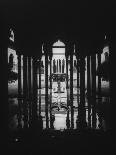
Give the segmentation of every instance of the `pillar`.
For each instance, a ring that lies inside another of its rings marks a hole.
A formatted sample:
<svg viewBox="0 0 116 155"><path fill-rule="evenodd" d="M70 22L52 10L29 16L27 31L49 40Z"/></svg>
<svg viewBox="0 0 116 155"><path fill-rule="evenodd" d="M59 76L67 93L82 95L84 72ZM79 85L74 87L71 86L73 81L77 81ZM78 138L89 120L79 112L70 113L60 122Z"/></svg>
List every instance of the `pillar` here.
<svg viewBox="0 0 116 155"><path fill-rule="evenodd" d="M79 116L80 128L84 129L86 126L86 117L85 102L85 58L82 54L80 57L80 102L79 109L80 111Z"/></svg>
<svg viewBox="0 0 116 155"><path fill-rule="evenodd" d="M88 126L91 127L91 92L90 79L90 57L88 54L87 59L87 95L88 109Z"/></svg>
<svg viewBox="0 0 116 155"><path fill-rule="evenodd" d="M22 97L21 92L21 54L18 54L18 127L21 128L22 126L22 122L21 124L22 118L22 109L21 111L22 107L21 102L22 102L21 95Z"/></svg>
<svg viewBox="0 0 116 155"><path fill-rule="evenodd" d="M39 57L39 117L41 114L41 57Z"/></svg>
<svg viewBox="0 0 116 155"><path fill-rule="evenodd" d="M46 128L49 128L49 121L48 118L49 120L48 115L48 53L47 52L49 51L46 51L45 58L45 107L46 121Z"/></svg>
<svg viewBox="0 0 116 155"><path fill-rule="evenodd" d="M74 128L74 115L73 102L73 51L71 51L72 53L70 55L70 96L71 110L71 128Z"/></svg>
<svg viewBox="0 0 116 155"><path fill-rule="evenodd" d="M100 105L102 101L101 94L101 74L98 73L98 104ZM101 66L101 53L98 53L97 57L98 55L98 68L102 67ZM102 124L102 119L100 115L99 116L100 127Z"/></svg>
<svg viewBox="0 0 116 155"><path fill-rule="evenodd" d="M79 109L80 99L79 101L80 97L79 95L80 95L79 91L80 93L79 88L80 90L79 85L79 72L80 68L79 70L80 66L79 59L79 55L77 55L77 99L78 113L79 116Z"/></svg>
<svg viewBox="0 0 116 155"><path fill-rule="evenodd" d="M32 70L31 65L31 56L28 56L28 94L29 108L29 126L31 126L32 116L32 86L31 81L32 79L31 76L32 78L31 73L32 72L31 68Z"/></svg>
<svg viewBox="0 0 116 155"><path fill-rule="evenodd" d="M24 128L28 128L28 106L27 99L28 95L27 86L27 57L25 54L23 57L23 98L24 112Z"/></svg>
<svg viewBox="0 0 116 155"><path fill-rule="evenodd" d="M33 97L32 110L32 122L34 126L35 124L35 123L37 119L38 115L37 117L37 57L35 56L33 56Z"/></svg>
<svg viewBox="0 0 116 155"><path fill-rule="evenodd" d="M96 54L92 54L91 57L91 63L92 77L92 126L95 130L96 126Z"/></svg>
<svg viewBox="0 0 116 155"><path fill-rule="evenodd" d="M68 107L68 110L67 111L66 125L67 125L67 128L70 128L70 119L69 119L69 94L68 94L69 92L68 92L69 86L68 86L68 55L66 55L66 89L67 89L67 107ZM63 71L64 71L64 63L63 63ZM64 60L64 59L63 60ZM63 61L64 62L64 61Z"/></svg>
<svg viewBox="0 0 116 155"><path fill-rule="evenodd" d="M57 61L57 66L56 64L57 68L57 74L58 72L58 58Z"/></svg>
<svg viewBox="0 0 116 155"><path fill-rule="evenodd" d="M53 125L52 116L51 106L52 104L52 56L50 54L50 127L51 129Z"/></svg>

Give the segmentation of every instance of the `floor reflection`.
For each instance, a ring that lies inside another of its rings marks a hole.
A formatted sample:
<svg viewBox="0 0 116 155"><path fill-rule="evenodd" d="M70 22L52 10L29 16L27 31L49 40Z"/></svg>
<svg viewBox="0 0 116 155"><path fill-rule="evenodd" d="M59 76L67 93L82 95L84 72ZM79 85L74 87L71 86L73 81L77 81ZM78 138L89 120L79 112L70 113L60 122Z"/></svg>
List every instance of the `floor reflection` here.
<svg viewBox="0 0 116 155"><path fill-rule="evenodd" d="M59 110L61 111L57 111L55 108L52 112L52 116L53 115L55 119L52 122L51 128L56 129L54 130L59 130L66 129L71 127L71 113L69 109L69 123L67 127L67 110L63 108L61 109ZM15 130L18 124L17 117L18 106L18 102L17 98L9 98L9 126L10 130ZM105 130L107 127L105 117L105 112L98 110L97 109L96 118L97 122L96 123L96 129L100 129L103 128ZM46 127L45 109L45 96L42 96L41 101L42 101L41 108L41 114L43 122L43 129L47 128ZM78 128L77 127L76 121L77 122L78 111L75 107L74 112L74 129ZM88 108L87 108L86 109L86 119L88 125ZM74 101L74 106L76 103L77 98L75 96ZM49 128L50 126L50 112L49 114ZM24 123L23 120L23 115L22 117L22 127ZM39 101L38 99L38 103L39 105ZM86 102L86 108L87 106L87 104Z"/></svg>

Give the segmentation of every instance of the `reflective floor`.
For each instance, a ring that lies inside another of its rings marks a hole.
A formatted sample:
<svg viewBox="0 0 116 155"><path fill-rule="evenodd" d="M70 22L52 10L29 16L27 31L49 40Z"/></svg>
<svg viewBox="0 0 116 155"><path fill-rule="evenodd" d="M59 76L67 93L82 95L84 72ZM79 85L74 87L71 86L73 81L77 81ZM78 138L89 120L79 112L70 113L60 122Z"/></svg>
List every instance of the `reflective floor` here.
<svg viewBox="0 0 116 155"><path fill-rule="evenodd" d="M66 123L67 111L65 108L60 108L59 112L55 107L52 111L52 113L55 117L55 119L53 125L55 130L58 130L67 129ZM17 116L18 108L18 102L17 98L9 98L9 127L11 130L15 130L18 124ZM45 95L42 95L41 98L41 114L43 121L43 126L44 130L46 128L46 124L45 109ZM77 105L77 98L75 95L74 100L74 102L73 103L75 107L74 110L74 129L78 128L77 127L76 120L77 120L78 112L77 107L76 109ZM96 129L99 129L100 122L99 121L99 116L97 112L96 115ZM88 125L88 113L87 102L85 103L86 107L86 121ZM104 128L104 130L106 126L105 124L105 120L106 119L102 118L102 125ZM71 123L71 113L69 109L69 119ZM23 116L22 118L22 127L24 123L23 120ZM38 98L38 108L39 106L39 96ZM50 118L50 112L48 115L49 117ZM50 125L50 119L49 120L49 127ZM38 110L38 115L39 113L39 108Z"/></svg>

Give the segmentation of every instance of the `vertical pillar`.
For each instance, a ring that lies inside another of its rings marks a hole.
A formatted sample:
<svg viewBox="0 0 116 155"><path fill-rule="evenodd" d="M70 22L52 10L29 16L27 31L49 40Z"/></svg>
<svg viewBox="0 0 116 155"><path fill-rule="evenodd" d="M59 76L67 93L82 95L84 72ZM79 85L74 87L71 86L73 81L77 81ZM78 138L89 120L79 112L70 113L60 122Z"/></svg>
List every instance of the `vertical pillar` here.
<svg viewBox="0 0 116 155"><path fill-rule="evenodd" d="M51 109L52 101L52 57L50 55L50 127L51 129L53 125L52 120L52 113Z"/></svg>
<svg viewBox="0 0 116 155"><path fill-rule="evenodd" d="M48 115L48 53L47 52L49 51L46 51L45 58L45 107L46 121L46 128L49 128L49 123L48 120L49 122L48 118L49 120Z"/></svg>
<svg viewBox="0 0 116 155"><path fill-rule="evenodd" d="M99 103L101 103L101 76L102 75L98 74L98 93ZM98 69L101 65L101 53L98 53Z"/></svg>
<svg viewBox="0 0 116 155"><path fill-rule="evenodd" d="M32 96L31 87L32 89L31 83L31 79L32 81L31 76L31 58L29 55L28 60L28 92L29 106L29 126L31 126L32 114Z"/></svg>
<svg viewBox="0 0 116 155"><path fill-rule="evenodd" d="M69 93L68 88L69 90L68 81L68 55L66 55L66 82L67 96L67 108L68 106L67 115L66 122L67 128L70 128L70 124L69 113ZM64 70L64 63L63 64L63 72ZM64 62L64 58L63 61Z"/></svg>
<svg viewBox="0 0 116 155"><path fill-rule="evenodd" d="M92 76L92 126L95 130L96 126L96 54L92 54L91 58L91 62Z"/></svg>
<svg viewBox="0 0 116 155"><path fill-rule="evenodd" d="M58 58L57 60L57 74L58 72Z"/></svg>
<svg viewBox="0 0 116 155"><path fill-rule="evenodd" d="M80 126L83 130L86 126L86 117L85 102L85 58L82 54L80 57L80 106L79 107L80 113L79 118Z"/></svg>
<svg viewBox="0 0 116 155"><path fill-rule="evenodd" d="M101 75L102 74L98 73L98 103L100 106L102 101L101 94ZM102 67L101 66L101 53L98 53L97 57L98 55L98 68ZM102 121L101 114L100 116L99 114L99 119L100 125L101 127Z"/></svg>
<svg viewBox="0 0 116 155"><path fill-rule="evenodd" d="M64 73L64 58L62 61L62 73Z"/></svg>
<svg viewBox="0 0 116 155"><path fill-rule="evenodd" d="M7 131L8 127L8 123L7 125L8 120L6 116L7 116L9 112L8 107L8 103L7 105L8 101L8 77L7 79L8 75L8 39L9 27L5 21L4 28L3 26L0 30L1 37L2 35L0 42L1 40L0 49L1 63L4 68L2 71L1 88L2 88L1 95L1 101L5 101L3 102L1 102L1 115L2 113L1 117L1 121L2 123L1 128L2 130L0 131ZM3 134L5 135L0 137L2 138L1 139L3 145L6 144L6 139L8 138L7 134ZM1 132L1 135L2 135L3 132ZM4 122L3 120L4 117Z"/></svg>
<svg viewBox="0 0 116 155"><path fill-rule="evenodd" d="M21 107L22 109L21 102L21 54L18 54L18 110L19 108L18 115L18 126L19 128L22 127L21 118L22 120L22 114L21 110L22 112Z"/></svg>
<svg viewBox="0 0 116 155"><path fill-rule="evenodd" d="M88 126L91 127L91 93L90 80L90 57L88 54L87 59L87 95L88 109Z"/></svg>
<svg viewBox="0 0 116 155"><path fill-rule="evenodd" d="M61 69L61 73L63 73L62 70L62 59L61 61L61 66L60 64Z"/></svg>
<svg viewBox="0 0 116 155"><path fill-rule="evenodd" d="M28 107L27 102L27 96L28 98L27 94L28 96L27 87L27 57L25 54L23 57L23 98L24 112L24 128L27 128L28 126L28 112L27 105Z"/></svg>
<svg viewBox="0 0 116 155"><path fill-rule="evenodd" d="M77 99L78 113L79 116L79 109L80 99L79 101L80 96L78 95L80 95L79 91L80 93L79 88L80 90L79 85L79 70L80 66L79 59L79 55L77 55Z"/></svg>
<svg viewBox="0 0 116 155"><path fill-rule="evenodd" d="M71 51L72 53L70 55L70 95L71 109L71 126L73 129L74 125L74 115L73 102L73 51Z"/></svg>
<svg viewBox="0 0 116 155"><path fill-rule="evenodd" d="M32 110L32 122L34 126L37 119L37 58L35 55L33 58L33 97Z"/></svg>
<svg viewBox="0 0 116 155"><path fill-rule="evenodd" d="M39 117L41 114L41 57L39 57Z"/></svg>

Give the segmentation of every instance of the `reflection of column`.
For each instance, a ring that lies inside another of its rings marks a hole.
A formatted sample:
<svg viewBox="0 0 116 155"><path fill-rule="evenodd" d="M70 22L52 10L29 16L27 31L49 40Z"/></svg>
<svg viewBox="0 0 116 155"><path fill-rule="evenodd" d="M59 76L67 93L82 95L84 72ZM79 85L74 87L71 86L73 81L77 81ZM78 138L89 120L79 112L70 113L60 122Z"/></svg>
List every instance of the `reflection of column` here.
<svg viewBox="0 0 116 155"><path fill-rule="evenodd" d="M91 127L91 113L90 115L91 111L91 99L90 101L91 97L91 93L90 80L90 56L87 56L87 95L88 109L88 126Z"/></svg>
<svg viewBox="0 0 116 155"><path fill-rule="evenodd" d="M46 128L49 128L48 117L48 55L46 50L45 59L45 107L46 121Z"/></svg>
<svg viewBox="0 0 116 155"><path fill-rule="evenodd" d="M27 128L28 126L28 115L27 102L27 94L28 96L27 92L28 94L27 87L27 56L24 55L23 58L23 98L24 112L24 128Z"/></svg>
<svg viewBox="0 0 116 155"><path fill-rule="evenodd" d="M22 108L21 105L21 56L22 55L18 54L18 110L19 108L18 117L18 127L20 128L22 126L21 123L22 116L21 109Z"/></svg>
<svg viewBox="0 0 116 155"><path fill-rule="evenodd" d="M92 76L92 126L95 130L96 126L96 54L93 54L91 57L91 62Z"/></svg>

